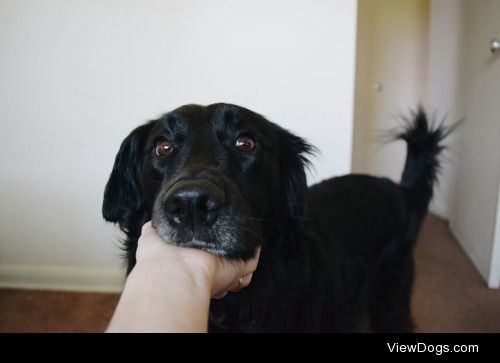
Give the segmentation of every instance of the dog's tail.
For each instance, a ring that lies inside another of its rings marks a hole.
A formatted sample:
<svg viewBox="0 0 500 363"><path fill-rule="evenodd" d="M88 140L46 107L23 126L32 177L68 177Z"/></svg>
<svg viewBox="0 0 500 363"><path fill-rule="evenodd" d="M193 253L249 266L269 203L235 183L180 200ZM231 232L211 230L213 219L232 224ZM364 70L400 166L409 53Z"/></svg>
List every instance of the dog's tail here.
<svg viewBox="0 0 500 363"><path fill-rule="evenodd" d="M402 131L396 132L393 135L395 139L401 139L407 142L407 156L402 176L401 185L410 215L412 230L410 233L415 238L423 218L428 211L428 207L433 195L433 187L436 182L440 168L440 161L439 157L444 148L442 141L453 131L457 124L447 127L442 123L438 125L434 124L430 125L424 110L420 107L411 119L407 119L406 126Z"/></svg>

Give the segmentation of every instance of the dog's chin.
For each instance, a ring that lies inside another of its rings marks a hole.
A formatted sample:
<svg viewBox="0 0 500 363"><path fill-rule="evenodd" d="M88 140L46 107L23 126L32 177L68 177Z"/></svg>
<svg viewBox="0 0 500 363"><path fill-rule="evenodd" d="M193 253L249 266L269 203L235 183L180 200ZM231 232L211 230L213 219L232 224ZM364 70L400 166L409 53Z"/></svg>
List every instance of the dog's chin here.
<svg viewBox="0 0 500 363"><path fill-rule="evenodd" d="M255 236L246 236L234 233L237 229L226 230L222 229L216 230L210 230L205 233L197 233L181 231L174 228L161 218L157 218L153 217L152 223L159 236L167 243L181 247L198 249L223 257L231 259L241 259L246 260L255 256L257 249L260 244L255 241L248 239Z"/></svg>
<svg viewBox="0 0 500 363"><path fill-rule="evenodd" d="M175 245L187 248L191 248L198 249L217 255L223 257L228 257L228 251L212 243L207 242L195 239L184 241L183 241L175 243Z"/></svg>
<svg viewBox="0 0 500 363"><path fill-rule="evenodd" d="M153 223L153 226L156 230L159 236L167 243L177 246L181 247L198 249L213 253L219 256L225 256L226 253L225 250L216 245L215 243L211 243L204 239L196 238L194 236L184 237L179 236L180 234L174 229L170 227L163 224Z"/></svg>

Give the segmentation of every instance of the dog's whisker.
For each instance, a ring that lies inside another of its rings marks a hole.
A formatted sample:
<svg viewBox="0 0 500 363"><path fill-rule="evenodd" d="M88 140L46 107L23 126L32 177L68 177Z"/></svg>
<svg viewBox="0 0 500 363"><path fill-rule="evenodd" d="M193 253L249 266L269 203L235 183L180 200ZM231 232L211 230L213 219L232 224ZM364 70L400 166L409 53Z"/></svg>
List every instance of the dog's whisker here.
<svg viewBox="0 0 500 363"><path fill-rule="evenodd" d="M241 229L248 232L252 235L257 239L258 239L261 244L264 244L264 241L262 237L256 232L247 227L243 226L240 226Z"/></svg>

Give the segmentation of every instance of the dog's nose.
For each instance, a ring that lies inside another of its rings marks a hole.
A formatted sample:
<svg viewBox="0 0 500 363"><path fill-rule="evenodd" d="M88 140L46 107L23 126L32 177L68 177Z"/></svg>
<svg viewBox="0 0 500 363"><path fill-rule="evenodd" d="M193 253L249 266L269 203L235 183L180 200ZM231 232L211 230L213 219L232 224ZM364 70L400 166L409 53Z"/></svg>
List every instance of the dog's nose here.
<svg viewBox="0 0 500 363"><path fill-rule="evenodd" d="M226 196L223 190L213 183L207 180L200 179L198 180L182 180L174 184L167 194L165 201L165 209L169 222L174 225L190 227L194 228L197 224L202 224L206 226L213 224L217 217L218 210L225 204Z"/></svg>

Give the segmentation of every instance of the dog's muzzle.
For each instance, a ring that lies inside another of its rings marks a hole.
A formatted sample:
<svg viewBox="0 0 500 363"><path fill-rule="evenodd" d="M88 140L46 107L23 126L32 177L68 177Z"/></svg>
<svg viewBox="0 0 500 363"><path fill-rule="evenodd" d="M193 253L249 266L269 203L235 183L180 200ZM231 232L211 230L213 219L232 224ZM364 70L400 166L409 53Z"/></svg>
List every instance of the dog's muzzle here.
<svg viewBox="0 0 500 363"><path fill-rule="evenodd" d="M251 217L251 211L239 194L237 188L226 180L209 175L196 175L196 177L182 177L170 185L165 185L156 198L153 209L152 222L159 235L168 243L178 246L201 249L222 256L233 258L245 259L253 257L256 249L261 243L260 225L256 225L256 219Z"/></svg>

